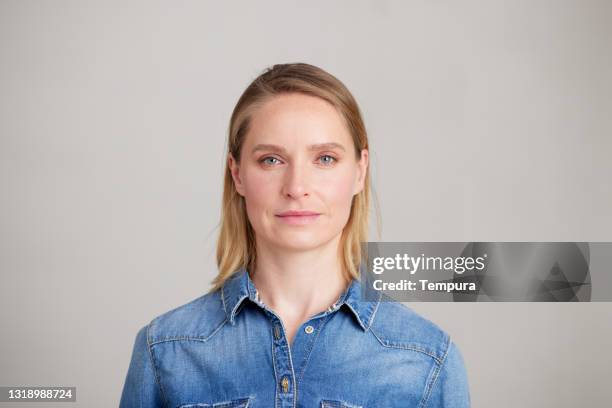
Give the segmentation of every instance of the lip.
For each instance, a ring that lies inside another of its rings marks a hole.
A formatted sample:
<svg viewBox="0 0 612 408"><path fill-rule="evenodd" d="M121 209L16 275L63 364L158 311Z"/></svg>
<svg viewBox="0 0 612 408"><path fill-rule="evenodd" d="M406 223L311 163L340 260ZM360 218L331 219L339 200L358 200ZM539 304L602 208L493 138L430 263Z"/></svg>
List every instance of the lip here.
<svg viewBox="0 0 612 408"><path fill-rule="evenodd" d="M304 225L309 224L317 220L320 215L321 214L316 212L303 210L304 211L287 211L276 215L281 222L292 225Z"/></svg>
<svg viewBox="0 0 612 408"><path fill-rule="evenodd" d="M310 216L319 215L319 213L311 211L305 210L290 210L292 211L288 211L277 214L277 216L282 217L305 216Z"/></svg>

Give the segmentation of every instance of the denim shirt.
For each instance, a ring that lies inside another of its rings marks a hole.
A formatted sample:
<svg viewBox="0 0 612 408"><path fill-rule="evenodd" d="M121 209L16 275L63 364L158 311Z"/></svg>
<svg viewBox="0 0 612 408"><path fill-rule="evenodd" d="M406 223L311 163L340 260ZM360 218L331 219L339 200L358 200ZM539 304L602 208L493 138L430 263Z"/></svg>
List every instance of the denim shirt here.
<svg viewBox="0 0 612 408"><path fill-rule="evenodd" d="M467 377L461 353L445 332L401 303L379 296L377 301L362 300L361 282L354 278L332 307L314 315L300 326L290 345L282 320L262 302L247 270L242 268L225 282L221 289L205 295L155 318L138 332L121 397L120 408L146 407L197 408L211 407L218 408L347 408L470 407L470 399Z"/></svg>

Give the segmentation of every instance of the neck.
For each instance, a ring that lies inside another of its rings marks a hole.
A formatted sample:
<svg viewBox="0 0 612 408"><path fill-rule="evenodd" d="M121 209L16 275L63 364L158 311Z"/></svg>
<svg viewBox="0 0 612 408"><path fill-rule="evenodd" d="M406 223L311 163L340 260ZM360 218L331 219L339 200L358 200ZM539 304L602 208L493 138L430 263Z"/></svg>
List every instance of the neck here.
<svg viewBox="0 0 612 408"><path fill-rule="evenodd" d="M257 244L257 259L255 269L251 276L261 301L278 314L288 319L299 320L305 320L314 315L325 310L335 302L347 287L348 283L343 276L342 267L338 253L339 235L328 244L308 251L297 251L289 252L270 247L264 244Z"/></svg>

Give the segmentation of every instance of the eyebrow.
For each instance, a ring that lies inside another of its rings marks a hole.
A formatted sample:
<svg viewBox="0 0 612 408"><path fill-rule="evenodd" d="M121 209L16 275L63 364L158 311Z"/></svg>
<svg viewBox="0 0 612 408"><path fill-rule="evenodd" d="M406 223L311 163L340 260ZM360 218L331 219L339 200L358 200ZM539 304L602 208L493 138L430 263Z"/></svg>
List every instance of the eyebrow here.
<svg viewBox="0 0 612 408"><path fill-rule="evenodd" d="M308 146L308 150L313 151L328 149L332 149L337 148L345 152L345 148L341 144L334 142L315 144ZM252 149L252 153L263 150L268 151L272 151L282 153L287 153L286 149L280 146L271 144L258 144Z"/></svg>

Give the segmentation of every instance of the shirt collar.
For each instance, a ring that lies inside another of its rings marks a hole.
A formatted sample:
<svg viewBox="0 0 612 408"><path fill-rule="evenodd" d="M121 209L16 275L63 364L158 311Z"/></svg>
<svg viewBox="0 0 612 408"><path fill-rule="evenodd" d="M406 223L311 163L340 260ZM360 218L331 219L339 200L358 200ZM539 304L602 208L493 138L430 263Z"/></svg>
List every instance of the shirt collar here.
<svg viewBox="0 0 612 408"><path fill-rule="evenodd" d="M257 290L246 269L243 267L225 281L221 289L221 295L224 311L229 322L233 325L235 324L235 316L240 312L243 301L247 298L262 307L266 307L259 299ZM323 313L331 313L337 310L345 303L348 308L354 315L359 323L360 327L365 331L370 327L372 323L381 299L381 291L367 297L376 300L364 300L363 294L362 283L358 280L352 278L351 282L335 303Z"/></svg>

